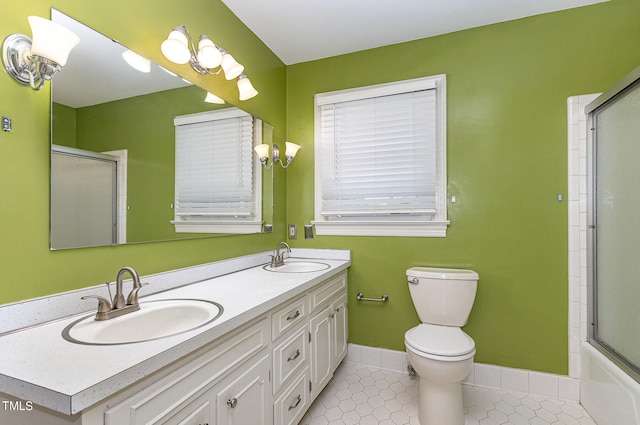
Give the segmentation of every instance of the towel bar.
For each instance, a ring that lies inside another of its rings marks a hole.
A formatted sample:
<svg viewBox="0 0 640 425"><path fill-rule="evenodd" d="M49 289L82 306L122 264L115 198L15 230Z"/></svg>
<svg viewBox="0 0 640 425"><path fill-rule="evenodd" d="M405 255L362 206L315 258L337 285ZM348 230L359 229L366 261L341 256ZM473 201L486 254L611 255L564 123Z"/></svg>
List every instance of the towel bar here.
<svg viewBox="0 0 640 425"><path fill-rule="evenodd" d="M364 301L383 302L381 303L387 302L389 298L386 294L384 296L383 294L381 298L370 298L364 297L363 293L358 293L356 297L357 301Z"/></svg>

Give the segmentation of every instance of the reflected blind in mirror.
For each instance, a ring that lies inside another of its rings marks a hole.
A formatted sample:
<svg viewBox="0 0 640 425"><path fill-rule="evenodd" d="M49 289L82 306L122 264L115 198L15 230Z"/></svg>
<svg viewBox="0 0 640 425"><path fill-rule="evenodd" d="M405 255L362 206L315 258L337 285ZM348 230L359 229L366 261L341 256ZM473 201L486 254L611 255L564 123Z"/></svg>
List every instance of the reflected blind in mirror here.
<svg viewBox="0 0 640 425"><path fill-rule="evenodd" d="M196 221L201 222L220 220L243 220L252 219L256 214L256 203L252 152L254 118L248 114L235 108L218 111L176 117L176 149L175 214L176 222Z"/></svg>

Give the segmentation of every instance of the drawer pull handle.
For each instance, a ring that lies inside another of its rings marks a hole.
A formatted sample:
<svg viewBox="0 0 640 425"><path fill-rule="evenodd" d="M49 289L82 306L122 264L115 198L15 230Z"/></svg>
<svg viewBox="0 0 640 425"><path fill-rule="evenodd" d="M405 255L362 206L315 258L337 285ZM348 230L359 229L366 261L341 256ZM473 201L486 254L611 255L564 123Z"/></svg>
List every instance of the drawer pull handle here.
<svg viewBox="0 0 640 425"><path fill-rule="evenodd" d="M227 405L231 408L235 408L237 404L237 398L232 398L227 400Z"/></svg>
<svg viewBox="0 0 640 425"><path fill-rule="evenodd" d="M290 356L287 360L287 362L292 361L299 357L301 353L299 349L297 349L295 353Z"/></svg>
<svg viewBox="0 0 640 425"><path fill-rule="evenodd" d="M302 399L301 400L301 395L298 395L296 399L288 408L288 410L291 410L297 408L300 403L301 403Z"/></svg>
<svg viewBox="0 0 640 425"><path fill-rule="evenodd" d="M293 320L300 316L300 314L299 310L295 310L297 311L292 315L287 317L287 320Z"/></svg>

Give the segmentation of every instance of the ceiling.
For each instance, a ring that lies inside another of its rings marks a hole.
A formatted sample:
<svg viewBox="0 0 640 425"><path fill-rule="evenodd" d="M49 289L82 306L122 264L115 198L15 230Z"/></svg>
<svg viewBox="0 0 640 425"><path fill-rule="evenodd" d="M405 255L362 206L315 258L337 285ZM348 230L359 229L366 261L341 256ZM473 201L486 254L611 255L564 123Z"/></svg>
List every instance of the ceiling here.
<svg viewBox="0 0 640 425"><path fill-rule="evenodd" d="M609 0L389 0L222 0L245 25L250 29L287 65L418 39L550 12L598 3Z"/></svg>

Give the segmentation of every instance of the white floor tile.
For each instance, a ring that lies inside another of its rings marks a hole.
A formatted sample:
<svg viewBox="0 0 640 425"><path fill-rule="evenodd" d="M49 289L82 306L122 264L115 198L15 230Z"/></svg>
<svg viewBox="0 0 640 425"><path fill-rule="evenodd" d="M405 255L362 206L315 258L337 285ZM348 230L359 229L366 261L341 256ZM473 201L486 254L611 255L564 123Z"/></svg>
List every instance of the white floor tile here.
<svg viewBox="0 0 640 425"><path fill-rule="evenodd" d="M343 363L336 372L333 379L315 401L301 421L299 425L418 425L418 377L410 377L404 373L368 367L347 363ZM596 425L580 404L517 392L497 390L463 384L463 393L465 420L465 425L547 425Z"/></svg>

